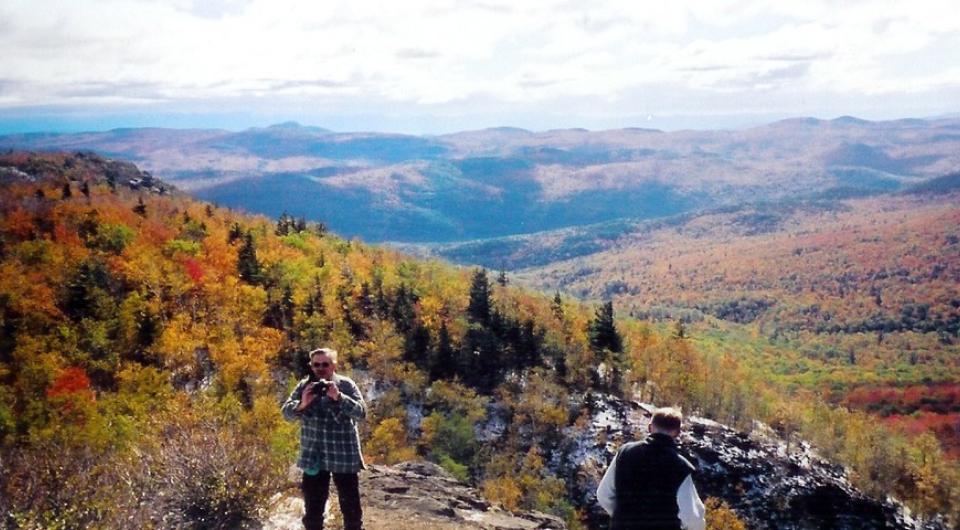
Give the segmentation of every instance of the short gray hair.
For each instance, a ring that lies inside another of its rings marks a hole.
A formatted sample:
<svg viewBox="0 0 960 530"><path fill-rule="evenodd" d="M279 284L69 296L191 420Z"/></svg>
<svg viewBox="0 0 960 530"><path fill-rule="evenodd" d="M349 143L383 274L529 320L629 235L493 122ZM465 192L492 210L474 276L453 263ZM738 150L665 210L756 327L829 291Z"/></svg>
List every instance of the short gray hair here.
<svg viewBox="0 0 960 530"><path fill-rule="evenodd" d="M310 359L317 355L325 355L330 359L332 363L336 364L338 360L338 352L331 348L322 347L324 348L318 348L310 351L309 356Z"/></svg>

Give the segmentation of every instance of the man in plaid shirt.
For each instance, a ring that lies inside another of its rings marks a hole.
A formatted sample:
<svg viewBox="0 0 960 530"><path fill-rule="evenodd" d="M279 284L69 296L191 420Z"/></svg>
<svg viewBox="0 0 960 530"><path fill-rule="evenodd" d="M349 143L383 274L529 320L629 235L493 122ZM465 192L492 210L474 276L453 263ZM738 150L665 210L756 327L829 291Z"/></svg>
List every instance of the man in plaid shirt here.
<svg viewBox="0 0 960 530"><path fill-rule="evenodd" d="M287 421L301 421L300 453L297 465L303 470L302 487L305 505L305 515L302 520L306 530L323 530L323 514L328 496L331 473L337 489L345 530L362 530L362 510L360 504L358 474L364 466L356 422L365 418L366 406L356 383L349 378L336 374L337 350L320 348L310 352L310 367L314 376L302 379L282 406L282 414Z"/></svg>

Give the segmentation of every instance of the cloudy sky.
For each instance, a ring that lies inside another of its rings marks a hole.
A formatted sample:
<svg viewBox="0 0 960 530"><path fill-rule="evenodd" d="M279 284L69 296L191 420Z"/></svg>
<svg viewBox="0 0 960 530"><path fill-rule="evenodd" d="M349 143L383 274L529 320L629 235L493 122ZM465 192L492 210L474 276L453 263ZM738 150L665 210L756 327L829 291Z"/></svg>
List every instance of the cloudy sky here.
<svg viewBox="0 0 960 530"><path fill-rule="evenodd" d="M737 127L793 116L833 117L850 114L872 120L960 113L960 21L955 0L865 1L750 1L699 0L635 1L496 0L292 1L270 0L0 0L0 132L52 129L69 130L151 125L241 128L292 119L338 130L374 130L431 133L504 125L540 130L558 127L610 128L629 126L672 128Z"/></svg>

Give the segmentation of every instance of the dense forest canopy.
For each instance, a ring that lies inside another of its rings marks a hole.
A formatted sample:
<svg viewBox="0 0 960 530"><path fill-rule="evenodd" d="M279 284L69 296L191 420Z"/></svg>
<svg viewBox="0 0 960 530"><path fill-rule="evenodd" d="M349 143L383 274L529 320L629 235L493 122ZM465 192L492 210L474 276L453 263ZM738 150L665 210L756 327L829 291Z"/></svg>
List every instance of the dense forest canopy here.
<svg viewBox="0 0 960 530"><path fill-rule="evenodd" d="M954 386L960 374L960 227L959 196L955 190L930 191L925 188L915 192L838 201L799 202L723 209L662 223L636 227L619 236L612 248L587 256L525 270L515 279L542 289L558 289L588 299L611 298L623 312L644 319L709 323L719 329L695 336L700 346L753 352L742 359L786 386L819 392L832 402L868 411L915 432L933 431L954 456L960 453L960 437L957 430L958 410L949 400L933 397ZM893 407L884 396L914 388ZM923 387L931 397L916 395Z"/></svg>
<svg viewBox="0 0 960 530"><path fill-rule="evenodd" d="M485 495L509 508L533 508L562 515L576 528L584 505L570 496L577 471L552 469L552 456L567 450L564 431L584 422L595 394L605 392L660 404L679 404L685 411L749 429L755 419L767 422L783 436L809 438L826 455L850 466L859 486L876 495L896 494L922 513L955 513L960 507L959 472L930 434L910 436L876 424L867 414L829 405L811 392L790 393L747 358L749 350L700 345L693 337L716 328L621 318L612 302L595 306L517 288L481 269L463 269L336 237L323 225L285 215L276 220L251 216L192 200L130 165L92 155L11 153L0 156L0 385L1 507L10 526L66 528L188 526L208 529L214 520L238 526L255 514L277 490L297 447L296 425L281 421L278 404L305 372L305 352L324 344L342 351L342 370L359 380L370 399L371 413L363 431L364 453L380 464L423 457L480 486ZM122 497L109 485L125 484Z"/></svg>

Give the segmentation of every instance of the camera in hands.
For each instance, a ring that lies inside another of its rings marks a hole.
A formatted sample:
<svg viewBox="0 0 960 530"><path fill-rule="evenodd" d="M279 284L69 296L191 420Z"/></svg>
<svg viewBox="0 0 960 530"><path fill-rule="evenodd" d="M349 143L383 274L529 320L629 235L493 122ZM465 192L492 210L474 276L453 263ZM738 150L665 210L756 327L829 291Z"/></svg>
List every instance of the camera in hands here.
<svg viewBox="0 0 960 530"><path fill-rule="evenodd" d="M322 380L312 383L310 392L316 395L320 396L325 395L331 383L333 382Z"/></svg>

